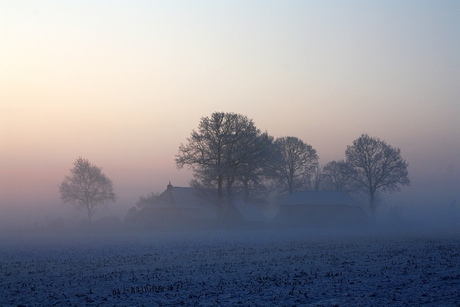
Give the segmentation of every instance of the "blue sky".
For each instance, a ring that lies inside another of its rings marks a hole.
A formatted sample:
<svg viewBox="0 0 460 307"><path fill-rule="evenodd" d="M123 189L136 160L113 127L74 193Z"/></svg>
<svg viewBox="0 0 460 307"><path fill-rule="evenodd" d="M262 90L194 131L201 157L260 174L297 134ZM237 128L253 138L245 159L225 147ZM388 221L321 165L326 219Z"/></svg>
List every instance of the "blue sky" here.
<svg viewBox="0 0 460 307"><path fill-rule="evenodd" d="M402 155L408 162L412 185L390 199L395 202L413 203L460 200L460 81L460 2L456 1L5 1L0 3L0 134L2 148L0 155L0 206L10 206L60 202L57 187L77 157L82 156L100 166L113 181L120 197L119 206L130 207L140 195L163 190L169 180L178 185L186 185L191 178L190 172L176 170L173 160L179 146L198 125L200 118L216 111L237 112L252 118L260 129L276 137L297 136L313 146L318 152L322 165L333 159L342 159L347 145L364 133L383 139L402 150Z"/></svg>

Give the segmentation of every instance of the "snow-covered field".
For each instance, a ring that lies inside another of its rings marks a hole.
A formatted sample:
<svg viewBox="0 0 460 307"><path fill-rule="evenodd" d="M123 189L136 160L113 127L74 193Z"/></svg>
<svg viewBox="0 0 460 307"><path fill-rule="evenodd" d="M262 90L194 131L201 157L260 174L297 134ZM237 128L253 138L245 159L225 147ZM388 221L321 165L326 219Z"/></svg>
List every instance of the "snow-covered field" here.
<svg viewBox="0 0 460 307"><path fill-rule="evenodd" d="M281 232L272 231L258 231L222 232L218 234L177 233L166 235L127 234L111 235L65 235L14 239L0 236L0 306L200 306L456 306L460 306L460 235L370 235L348 234L333 235L320 232Z"/></svg>

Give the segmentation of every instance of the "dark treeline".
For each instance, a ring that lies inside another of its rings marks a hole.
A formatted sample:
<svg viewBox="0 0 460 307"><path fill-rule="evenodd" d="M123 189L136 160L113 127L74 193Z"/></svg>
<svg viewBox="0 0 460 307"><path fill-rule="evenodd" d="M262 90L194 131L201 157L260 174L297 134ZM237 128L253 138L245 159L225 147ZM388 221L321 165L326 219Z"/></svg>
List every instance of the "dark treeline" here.
<svg viewBox="0 0 460 307"><path fill-rule="evenodd" d="M324 166L319 165L317 151L309 144L294 136L275 138L257 128L252 120L243 115L233 113L215 112L209 117L202 117L197 130L193 130L186 143L180 145L175 161L178 168L189 167L195 176L190 185L198 188L213 189L217 192L219 210L224 211L224 204L231 204L235 195L242 196L246 201L257 202L267 201L267 197L279 198L298 190L341 190L368 195L371 214L375 219L376 195L377 191L392 192L399 190L400 185L409 185L408 172L408 164L401 158L400 149L392 147L384 141L364 134L345 149L345 160L327 162Z"/></svg>

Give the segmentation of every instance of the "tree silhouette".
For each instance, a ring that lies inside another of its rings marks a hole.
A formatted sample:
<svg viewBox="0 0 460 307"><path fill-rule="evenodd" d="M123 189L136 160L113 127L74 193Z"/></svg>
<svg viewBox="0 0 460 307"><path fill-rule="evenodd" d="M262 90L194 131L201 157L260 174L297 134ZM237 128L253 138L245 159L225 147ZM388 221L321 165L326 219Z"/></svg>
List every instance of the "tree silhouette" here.
<svg viewBox="0 0 460 307"><path fill-rule="evenodd" d="M231 205L232 187L238 177L244 169L244 166L254 161L254 144L260 140L261 133L255 126L253 121L242 115L233 113L215 112L209 117L202 118L198 127L198 131L193 130L185 145L181 144L179 148L179 152L175 159L176 164L179 169L187 165L194 173L196 183L202 186L210 188L217 188L218 208L222 213L224 186L227 190L227 196Z"/></svg>
<svg viewBox="0 0 460 307"><path fill-rule="evenodd" d="M376 191L380 189L385 192L394 192L400 190L400 185L409 185L410 181L408 177L408 164L401 158L400 149L392 147L385 142L377 138L370 137L366 133L353 142L353 145L346 147L346 161L350 168L350 178L356 186L365 190L369 195L369 201L371 214L375 223L375 214L376 208L375 199Z"/></svg>
<svg viewBox="0 0 460 307"><path fill-rule="evenodd" d="M297 189L307 188L311 177L315 169L318 165L318 157L316 151L312 146L305 143L297 137L283 137L275 140L274 145L275 143L276 158L273 166L276 174L276 179L283 189L290 194Z"/></svg>
<svg viewBox="0 0 460 307"><path fill-rule="evenodd" d="M245 162L240 165L237 174L238 179L246 201L250 201L250 193L262 191L265 189L265 184L272 176L271 169L271 165L273 161L273 137L269 135L265 132L254 138L252 143L248 145L247 150L249 154Z"/></svg>
<svg viewBox="0 0 460 307"><path fill-rule="evenodd" d="M344 160L334 161L336 160L329 162L323 167L323 180L324 188L328 190L342 190L348 192L356 190L356 188L350 181L350 167Z"/></svg>
<svg viewBox="0 0 460 307"><path fill-rule="evenodd" d="M74 167L70 169L71 173L70 176L66 176L65 178L59 186L59 191L61 195L61 200L65 203L70 203L78 207L82 207L86 209L88 217L88 221L90 224L94 208L105 203L116 200L116 196L113 190L113 186L112 181L103 174L101 169L91 163L86 159L79 157L74 163Z"/></svg>

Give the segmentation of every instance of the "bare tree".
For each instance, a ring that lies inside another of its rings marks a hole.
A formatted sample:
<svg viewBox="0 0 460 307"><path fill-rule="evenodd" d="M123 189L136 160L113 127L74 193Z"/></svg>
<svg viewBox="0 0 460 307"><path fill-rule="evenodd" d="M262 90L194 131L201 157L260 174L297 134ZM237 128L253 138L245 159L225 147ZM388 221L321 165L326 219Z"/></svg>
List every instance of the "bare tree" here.
<svg viewBox="0 0 460 307"><path fill-rule="evenodd" d="M346 148L346 159L347 163L351 168L350 177L357 187L365 189L369 195L369 200L371 215L375 222L375 217L376 205L375 200L376 192L380 189L384 192L394 192L400 190L400 185L409 185L410 181L408 177L408 164L401 158L400 149L392 147L385 142L377 138L370 137L366 134L364 134L352 143L354 144Z"/></svg>
<svg viewBox="0 0 460 307"><path fill-rule="evenodd" d="M200 185L208 187L217 187L218 209L222 211L224 188L225 185L230 204L232 196L232 187L243 165L248 165L252 158L254 142L257 142L260 132L255 126L252 120L243 115L232 113L215 112L209 117L202 118L198 127L198 131L193 130L185 145L181 144L179 148L179 152L175 159L176 164L179 169L187 165L194 173L195 181Z"/></svg>
<svg viewBox="0 0 460 307"><path fill-rule="evenodd" d="M82 207L86 209L88 217L88 221L90 224L94 208L105 203L116 200L116 196L113 190L113 182L103 174L101 169L91 163L86 159L79 157L74 163L74 167L70 170L71 172L70 176L66 176L65 178L59 186L59 191L61 196L61 200L65 203L70 203L78 207Z"/></svg>
<svg viewBox="0 0 460 307"><path fill-rule="evenodd" d="M269 136L266 132L255 137L252 143L250 143L246 149L248 154L247 158L240 166L236 175L238 180L241 185L241 189L243 192L245 201L249 201L251 192L259 192L264 190L265 186L264 184L271 176L270 170L272 161L273 137Z"/></svg>
<svg viewBox="0 0 460 307"><path fill-rule="evenodd" d="M194 173L195 180L199 183L204 182L210 185L216 182L219 205L222 206L223 188L226 164L225 163L224 148L227 142L226 138L229 131L226 118L224 113L213 113L211 117L206 117L202 118L198 127L198 131L192 130L191 136L187 140L187 145L181 144L179 148L179 154L175 157L176 166L180 169L187 165Z"/></svg>
<svg viewBox="0 0 460 307"><path fill-rule="evenodd" d="M342 190L348 192L354 191L356 189L350 182L350 168L348 164L343 160L337 161L332 161L326 164L323 168L323 180L324 188L330 190Z"/></svg>
<svg viewBox="0 0 460 307"><path fill-rule="evenodd" d="M275 140L275 147L277 158L274 164L274 170L277 176L277 180L284 190L290 194L297 189L307 188L313 172L318 165L318 157L315 149L298 138L294 137L283 137Z"/></svg>

